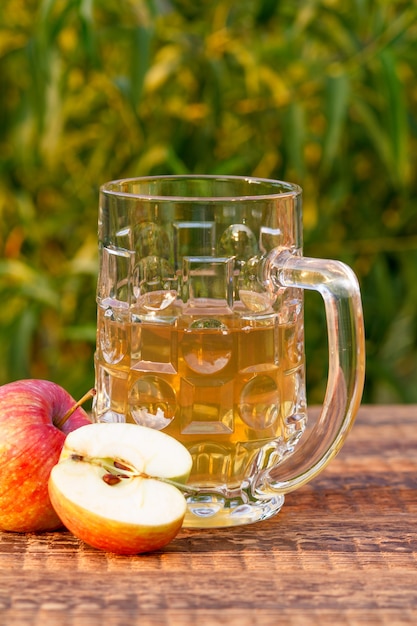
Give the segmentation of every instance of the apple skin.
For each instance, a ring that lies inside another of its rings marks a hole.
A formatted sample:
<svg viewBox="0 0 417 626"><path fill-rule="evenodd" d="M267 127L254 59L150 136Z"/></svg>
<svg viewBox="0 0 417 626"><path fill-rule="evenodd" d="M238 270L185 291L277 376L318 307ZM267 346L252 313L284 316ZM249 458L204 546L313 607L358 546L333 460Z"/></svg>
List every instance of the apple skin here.
<svg viewBox="0 0 417 626"><path fill-rule="evenodd" d="M184 515L173 522L155 527L133 524L106 519L74 503L64 496L61 491L57 490L52 480L49 486L51 502L66 528L75 536L96 549L121 555L131 555L153 551L160 549L173 540L178 533L182 526Z"/></svg>
<svg viewBox="0 0 417 626"><path fill-rule="evenodd" d="M48 491L48 482L51 469L58 461L67 434L81 426L91 423L86 412L79 407L68 419L60 431L54 424L54 420L61 418L76 402L67 391L55 383L46 380L32 379L25 379L5 384L0 387L0 530L19 532L34 532L52 530L61 527L62 523L51 504Z"/></svg>

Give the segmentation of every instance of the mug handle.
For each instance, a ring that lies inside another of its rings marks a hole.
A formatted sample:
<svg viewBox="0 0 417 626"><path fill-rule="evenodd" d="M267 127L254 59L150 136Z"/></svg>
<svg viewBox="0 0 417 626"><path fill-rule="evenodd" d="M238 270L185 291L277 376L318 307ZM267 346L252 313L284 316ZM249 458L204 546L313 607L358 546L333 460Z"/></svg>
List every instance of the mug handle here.
<svg viewBox="0 0 417 626"><path fill-rule="evenodd" d="M292 287L319 291L323 298L325 307L328 334L329 364L327 385L320 415L310 433L306 433L293 452L269 472L267 481L270 488L283 494L294 490L308 482L321 472L341 448L352 426L361 401L365 375L365 338L362 305L358 281L352 269L343 262L298 256L287 250L277 249L269 255L265 269L266 277L275 289Z"/></svg>

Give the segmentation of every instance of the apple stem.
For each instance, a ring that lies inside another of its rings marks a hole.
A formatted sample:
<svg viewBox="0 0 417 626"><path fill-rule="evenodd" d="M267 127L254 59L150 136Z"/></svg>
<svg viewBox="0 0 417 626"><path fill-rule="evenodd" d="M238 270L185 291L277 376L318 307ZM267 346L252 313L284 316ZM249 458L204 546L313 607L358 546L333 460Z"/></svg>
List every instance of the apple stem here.
<svg viewBox="0 0 417 626"><path fill-rule="evenodd" d="M87 401L96 395L96 389L92 388L66 412L64 416L57 420L54 420L55 426L60 429L62 428L65 423L73 413Z"/></svg>

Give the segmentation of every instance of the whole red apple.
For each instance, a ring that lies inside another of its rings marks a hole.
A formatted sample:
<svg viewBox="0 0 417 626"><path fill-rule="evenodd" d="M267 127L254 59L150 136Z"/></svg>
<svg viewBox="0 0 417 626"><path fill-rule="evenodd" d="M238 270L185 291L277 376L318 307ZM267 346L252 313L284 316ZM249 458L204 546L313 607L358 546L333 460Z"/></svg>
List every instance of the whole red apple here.
<svg viewBox="0 0 417 626"><path fill-rule="evenodd" d="M50 530L63 526L51 504L48 492L48 482L51 469L58 461L67 434L79 427L90 423L87 413L81 408L77 408L61 427L56 426L76 403L69 393L60 386L50 381L33 379L26 379L13 382L0 386L0 530L22 532L30 532Z"/></svg>

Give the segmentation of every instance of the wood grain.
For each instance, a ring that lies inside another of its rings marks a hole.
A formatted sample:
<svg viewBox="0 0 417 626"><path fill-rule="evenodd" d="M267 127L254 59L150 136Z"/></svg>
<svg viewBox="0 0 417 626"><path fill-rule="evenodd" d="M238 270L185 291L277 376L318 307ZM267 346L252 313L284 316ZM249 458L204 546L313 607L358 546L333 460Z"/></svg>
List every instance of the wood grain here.
<svg viewBox="0 0 417 626"><path fill-rule="evenodd" d="M400 626L417 623L417 406L363 406L345 447L322 474L308 485L289 495L280 514L273 519L237 529L211 530L185 530L163 551L132 557L122 557L97 551L79 542L66 531L35 535L0 534L0 626L186 626L190 625L267 626L279 624L310 626Z"/></svg>

